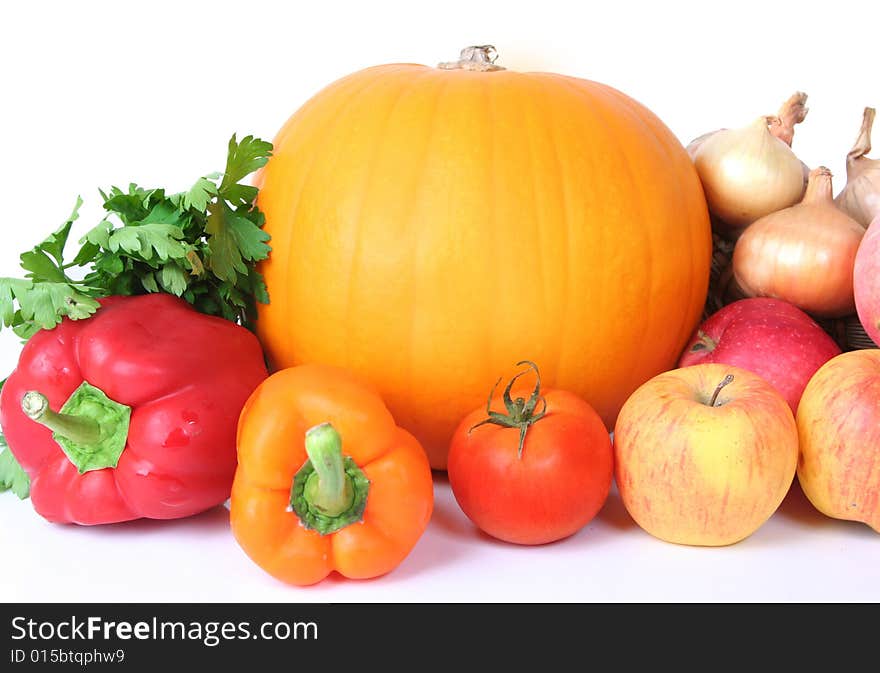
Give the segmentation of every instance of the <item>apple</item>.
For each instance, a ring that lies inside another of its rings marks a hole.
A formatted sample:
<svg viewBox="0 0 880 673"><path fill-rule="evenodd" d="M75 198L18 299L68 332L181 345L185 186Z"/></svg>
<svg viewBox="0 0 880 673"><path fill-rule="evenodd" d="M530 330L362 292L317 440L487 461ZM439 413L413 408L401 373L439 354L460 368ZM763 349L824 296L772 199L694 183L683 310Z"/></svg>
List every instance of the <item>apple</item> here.
<svg viewBox="0 0 880 673"><path fill-rule="evenodd" d="M807 497L818 510L830 517L863 522L880 533L880 349L866 349L848 352L836 357L821 367L806 387L797 415L801 452L797 471L800 484Z"/></svg>
<svg viewBox="0 0 880 673"><path fill-rule="evenodd" d="M653 536L672 543L712 546L730 545L751 535L774 513L792 484L798 458L797 426L789 405L773 386L753 372L725 364L707 363L673 370L654 377L635 391L621 409L614 431L615 475L622 502L636 523Z"/></svg>
<svg viewBox="0 0 880 673"><path fill-rule="evenodd" d="M681 356L678 365L683 367L701 363L721 363L741 367L759 375L773 385L788 402L795 413L802 393L813 374L827 361L842 352L836 342L806 313L788 302L771 298L752 298L739 300L724 307L711 316L699 327Z"/></svg>
<svg viewBox="0 0 880 673"><path fill-rule="evenodd" d="M854 291L856 307L859 319L867 334L876 344L880 344L880 216L873 220L863 238L856 256L854 268Z"/></svg>

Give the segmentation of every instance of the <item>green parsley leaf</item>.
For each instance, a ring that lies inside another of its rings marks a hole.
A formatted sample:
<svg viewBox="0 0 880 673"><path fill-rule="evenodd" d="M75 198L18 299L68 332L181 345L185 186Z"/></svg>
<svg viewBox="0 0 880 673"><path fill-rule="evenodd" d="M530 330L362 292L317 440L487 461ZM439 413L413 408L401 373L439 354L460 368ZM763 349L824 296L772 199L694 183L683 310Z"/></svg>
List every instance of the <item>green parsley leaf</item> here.
<svg viewBox="0 0 880 673"><path fill-rule="evenodd" d="M44 329L50 329L58 323L59 316L75 319L87 318L96 311L100 304L94 299L77 291L72 286L66 283L54 282L35 283L28 291L18 295L21 316L24 321L32 321Z"/></svg>
<svg viewBox="0 0 880 673"><path fill-rule="evenodd" d="M115 214L122 220L123 224L137 223L147 217L151 200L156 196L160 201L164 196L164 190L146 190L139 187L134 183L130 183L128 191L124 192L117 187L112 187L109 196L105 197L104 209Z"/></svg>
<svg viewBox="0 0 880 673"><path fill-rule="evenodd" d="M64 254L73 223L78 219L82 200L78 198L70 218L44 241L20 256L25 278L0 278L0 316L2 324L26 339L40 329L51 328L64 318L79 319L89 317L99 306L98 299L110 295L131 295L164 291L183 298L201 312L218 315L253 329L257 303L267 303L269 298L261 275L256 270L256 263L269 257L269 235L263 231L264 217L255 204L258 188L240 182L268 162L273 145L249 135L238 142L234 134L229 142L225 172L210 173L198 179L188 191L169 194L162 188L145 189L132 181L125 190L115 186L100 191L106 216L79 240L80 247L71 262L66 262ZM73 267L79 270L76 281L67 272Z"/></svg>
<svg viewBox="0 0 880 673"><path fill-rule="evenodd" d="M109 247L109 239L110 235L113 230L113 225L109 220L105 219L89 231L79 243L83 244L87 242L92 244L98 250Z"/></svg>
<svg viewBox="0 0 880 673"><path fill-rule="evenodd" d="M82 197L77 197L75 205L71 214L60 228L46 238L34 251L40 250L52 256L59 267L63 263L63 251L67 242L72 225L79 217L79 210L83 203Z"/></svg>
<svg viewBox="0 0 880 673"><path fill-rule="evenodd" d="M207 177L201 177L189 191L184 194L181 203L182 209L188 209L193 208L199 211L205 211L212 198L217 195L217 186Z"/></svg>
<svg viewBox="0 0 880 673"><path fill-rule="evenodd" d="M4 445L0 452L0 492L10 490L20 499L25 499L29 496L30 481L28 475L20 466L11 451L5 445L5 440Z"/></svg>
<svg viewBox="0 0 880 673"><path fill-rule="evenodd" d="M33 282L28 280L9 278L0 278L0 314L4 327L14 326L16 316L15 301L33 288Z"/></svg>
<svg viewBox="0 0 880 673"><path fill-rule="evenodd" d="M45 281L59 283L66 283L67 279L63 271L53 259L40 248L34 248L34 249L20 255L21 267L28 272L24 277L39 281Z"/></svg>
<svg viewBox="0 0 880 673"><path fill-rule="evenodd" d="M225 202L217 202L210 205L206 230L209 235L210 263L215 274L223 280L234 283L237 279L237 271L245 275L248 271L245 261L265 260L271 248L266 243L271 237L240 211L233 211Z"/></svg>
<svg viewBox="0 0 880 673"><path fill-rule="evenodd" d="M82 247L74 259L71 264L73 266L82 267L94 261L100 249L99 245L86 241L81 242Z"/></svg>
<svg viewBox="0 0 880 673"><path fill-rule="evenodd" d="M106 247L111 251L115 253L121 250L130 255L138 255L143 261L151 260L154 251L161 261L171 259L178 259L186 257L186 249L180 242L184 235L180 228L172 224L151 223L137 226L123 227L115 230L108 235Z"/></svg>
<svg viewBox="0 0 880 673"><path fill-rule="evenodd" d="M250 185L235 184L227 188L223 191L223 197L232 204L236 206L247 205L255 199L258 193L258 189Z"/></svg>
<svg viewBox="0 0 880 673"><path fill-rule="evenodd" d="M254 297L256 301L265 304L269 304L269 296L266 284L262 275L253 268L249 270L248 285L249 293Z"/></svg>
<svg viewBox="0 0 880 673"><path fill-rule="evenodd" d="M138 275L140 278L141 285L150 293L154 293L159 291L159 288L155 278L155 274L149 271L139 270Z"/></svg>
<svg viewBox="0 0 880 673"><path fill-rule="evenodd" d="M30 481L28 475L21 467L10 450L4 437L0 433L0 492L10 490L20 499L25 499L29 496ZM0 384L0 390L6 382L4 379Z"/></svg>
<svg viewBox="0 0 880 673"><path fill-rule="evenodd" d="M179 206L170 199L164 199L151 206L147 215L140 221L136 224L144 225L151 224L167 224L179 227L181 219L181 212Z"/></svg>
<svg viewBox="0 0 880 673"><path fill-rule="evenodd" d="M177 264L172 262L162 267L160 279L161 286L165 291L180 297L186 289L187 285L187 279L185 270Z"/></svg>
<svg viewBox="0 0 880 673"><path fill-rule="evenodd" d="M266 164L271 154L272 144L249 135L244 138L238 143L234 134L229 142L227 163L223 178L219 188L221 194L246 177Z"/></svg>

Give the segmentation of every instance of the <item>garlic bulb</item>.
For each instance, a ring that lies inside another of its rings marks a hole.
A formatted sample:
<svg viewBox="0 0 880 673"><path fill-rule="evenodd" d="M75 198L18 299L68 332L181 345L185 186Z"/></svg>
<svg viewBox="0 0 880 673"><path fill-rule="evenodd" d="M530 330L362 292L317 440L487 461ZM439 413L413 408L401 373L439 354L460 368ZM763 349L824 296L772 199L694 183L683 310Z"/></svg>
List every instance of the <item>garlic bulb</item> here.
<svg viewBox="0 0 880 673"><path fill-rule="evenodd" d="M807 95L799 92L787 100L777 116L762 116L742 129L723 129L697 138L688 147L703 185L710 211L720 223L723 234L735 237L747 226L759 218L797 203L804 196L806 168L789 146L794 134L794 125L803 121L807 112L805 105Z"/></svg>
<svg viewBox="0 0 880 673"><path fill-rule="evenodd" d="M840 317L854 312L853 270L856 255L864 233L862 226L833 204L831 173L826 167L819 167L810 173L807 191L801 203L763 217L748 227L736 243L733 258L733 271L736 282L746 295L778 298L789 302L818 317Z"/></svg>
<svg viewBox="0 0 880 673"><path fill-rule="evenodd" d="M859 135L847 158L847 184L835 200L838 206L866 228L874 218L880 215L880 159L871 159L866 156L871 151L871 131L876 109L868 107L864 111L862 124Z"/></svg>

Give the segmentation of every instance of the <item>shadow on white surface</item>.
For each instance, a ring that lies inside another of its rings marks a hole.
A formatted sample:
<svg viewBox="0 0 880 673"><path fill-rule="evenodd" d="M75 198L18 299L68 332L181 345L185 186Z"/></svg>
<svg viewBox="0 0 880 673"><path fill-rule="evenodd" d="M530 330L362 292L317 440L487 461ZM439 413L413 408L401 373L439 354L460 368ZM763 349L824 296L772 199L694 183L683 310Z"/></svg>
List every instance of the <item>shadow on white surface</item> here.
<svg viewBox="0 0 880 673"><path fill-rule="evenodd" d="M603 507L597 515L596 519L616 530L623 531L639 528L627 511L615 486L613 486Z"/></svg>
<svg viewBox="0 0 880 673"><path fill-rule="evenodd" d="M166 535L172 531L183 534L198 535L213 534L230 528L229 519L229 511L222 505L190 517L172 520L141 519L96 527L88 527L68 526L71 530L99 531L103 535L111 536L132 534L137 536Z"/></svg>
<svg viewBox="0 0 880 673"><path fill-rule="evenodd" d="M880 537L866 525L829 519L814 509L796 485L772 519L745 541L728 547L705 548L674 545L655 539L631 521L615 489L598 516L576 535L558 542L534 547L502 543L480 532L458 508L445 476L435 475L435 513L426 533L400 567L379 579L354 581L335 575L312 587L289 587L268 575L246 557L230 533L227 509L218 507L191 518L174 521L141 521L91 528L48 524L11 494L0 494L0 536L7 544L0 561L0 601L197 601L317 602L408 601L636 601L873 600L880 590Z"/></svg>
<svg viewBox="0 0 880 673"><path fill-rule="evenodd" d="M803 528L815 531L824 529L835 530L846 535L861 536L867 538L876 538L880 543L880 536L867 525L861 522L841 520L828 517L815 508L804 493L796 477L788 494L774 516L787 520Z"/></svg>

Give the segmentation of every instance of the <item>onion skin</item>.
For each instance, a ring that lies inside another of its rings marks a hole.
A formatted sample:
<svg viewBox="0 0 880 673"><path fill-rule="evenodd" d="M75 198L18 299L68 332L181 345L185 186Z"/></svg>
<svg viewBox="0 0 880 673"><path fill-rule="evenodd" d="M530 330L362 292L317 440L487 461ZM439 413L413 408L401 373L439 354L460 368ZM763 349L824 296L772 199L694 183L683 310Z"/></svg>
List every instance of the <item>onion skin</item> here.
<svg viewBox="0 0 880 673"><path fill-rule="evenodd" d="M869 107L864 109L862 126L858 137L847 157L847 184L835 200L835 204L866 228L872 220L880 215L880 160L871 159L866 156L871 151L871 131L876 111Z"/></svg>
<svg viewBox="0 0 880 673"><path fill-rule="evenodd" d="M733 269L735 280L746 295L778 298L789 302L817 317L840 317L854 313L853 270L857 251L864 233L862 226L834 205L831 196L831 175L827 168L821 167L811 172L808 192L801 203L761 218L745 230L734 248Z"/></svg>
<svg viewBox="0 0 880 673"><path fill-rule="evenodd" d="M808 112L806 105L808 95L802 92L795 92L781 107L776 117L770 118L770 133L790 146L792 145L795 125L803 122Z"/></svg>
<svg viewBox="0 0 880 673"><path fill-rule="evenodd" d="M880 165L876 167L877 179L877 185L873 190L867 182L857 181L851 182L846 191L841 193L837 198L838 207L866 228L874 218L880 215Z"/></svg>
<svg viewBox="0 0 880 673"><path fill-rule="evenodd" d="M686 150L693 161L695 161L698 150L706 140L718 133L723 131L727 131L730 129L720 129L718 130L706 133L694 139L687 145Z"/></svg>

